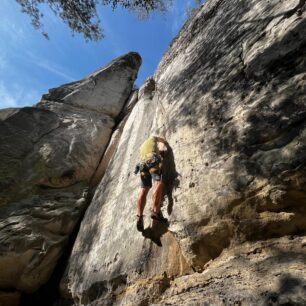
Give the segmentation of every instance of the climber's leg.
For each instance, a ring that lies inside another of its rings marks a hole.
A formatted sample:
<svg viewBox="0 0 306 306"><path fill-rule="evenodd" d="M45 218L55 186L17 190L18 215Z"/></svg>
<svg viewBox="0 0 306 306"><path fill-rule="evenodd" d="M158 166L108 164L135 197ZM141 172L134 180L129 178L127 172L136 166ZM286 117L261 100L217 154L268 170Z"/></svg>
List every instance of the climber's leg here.
<svg viewBox="0 0 306 306"><path fill-rule="evenodd" d="M153 213L158 214L159 214L160 210L160 208L163 192L164 185L162 181L160 180L155 180L154 183L153 187L152 200L152 209Z"/></svg>
<svg viewBox="0 0 306 306"><path fill-rule="evenodd" d="M137 215L139 216L143 216L143 213L146 202L147 195L151 187L142 187L139 193L139 194L137 202Z"/></svg>

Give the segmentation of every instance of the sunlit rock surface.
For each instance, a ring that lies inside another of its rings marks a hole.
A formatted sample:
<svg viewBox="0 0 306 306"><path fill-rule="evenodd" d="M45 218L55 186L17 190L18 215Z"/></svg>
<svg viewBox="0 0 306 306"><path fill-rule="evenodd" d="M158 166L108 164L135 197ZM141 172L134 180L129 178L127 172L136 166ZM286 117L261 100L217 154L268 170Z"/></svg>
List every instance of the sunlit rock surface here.
<svg viewBox="0 0 306 306"><path fill-rule="evenodd" d="M13 294L13 289L28 293L33 292L48 280L67 243L68 239L86 206L89 182L97 167L110 139L115 121L129 97L141 62L140 56L136 53L130 53L112 61L107 67L99 70L85 79L50 90L35 107L27 107L19 109L5 109L0 111L0 290L10 290L0 295L0 304L10 300L15 304L18 299L18 293Z"/></svg>
<svg viewBox="0 0 306 306"><path fill-rule="evenodd" d="M42 100L55 101L62 102L68 105L71 105L103 113L112 117L118 116L122 109L123 104L125 103L131 92L131 87L133 86L141 61L140 56L136 53L131 52L128 55L120 57L114 60L106 66L82 80L63 85L57 88L50 89L48 94L42 96Z"/></svg>
<svg viewBox="0 0 306 306"><path fill-rule="evenodd" d="M209 0L191 21L187 22L164 56L152 81L145 83L138 93L138 102L127 119L120 139L83 221L61 287L66 298L70 295L76 305L148 305L152 304L191 305L263 305L267 303L305 303L305 247L299 237L289 235L303 235L306 229L305 184L306 109L305 104L306 82L306 15L304 1L252 0L245 1ZM139 145L157 129L165 135L170 145L164 174L167 186L163 212L169 220L169 227L150 221L149 200L145 212L145 233L136 232L136 202L140 180L132 172L138 160ZM261 278L262 289L251 283ZM257 254L256 247L263 249L262 255ZM282 289L289 283L293 290ZM181 279L182 274L191 274ZM239 289L243 297L239 298ZM223 285L227 288L223 293Z"/></svg>
<svg viewBox="0 0 306 306"><path fill-rule="evenodd" d="M305 5L302 11L292 11L299 1L209 1L190 23L186 25L163 58L156 75L159 96L157 113L161 113L159 125L164 124L169 141L172 146L180 178L180 187L175 193L176 201L173 211L170 229L175 234L188 261L196 269L201 270L205 262L216 256L234 241L255 240L306 231L305 208L305 167L306 123L305 119L306 67L306 30Z"/></svg>
<svg viewBox="0 0 306 306"><path fill-rule="evenodd" d="M284 237L277 239L272 239L250 243L246 243L231 249L225 251L215 260L208 263L204 272L180 277L170 282L169 286L158 303L150 304L155 306L170 305L191 305L195 306L212 305L239 305L243 306L256 305L260 306L275 305L305 305L306 299L305 260L305 247L300 237Z"/></svg>
<svg viewBox="0 0 306 306"><path fill-rule="evenodd" d="M158 222L152 222L147 217L145 234L149 238L145 240L142 235L136 231L135 222L136 222L135 201L138 191L139 179L133 175L134 168L138 160L138 148L147 137L154 119L155 105L152 99L152 84L153 80L148 80L139 91L139 99L126 122L119 142L102 181L98 187L94 198L90 207L87 211L76 241L67 274L63 280L62 285L65 291L72 291L77 298L80 291L81 303L88 304L102 295L102 299L96 303L109 303L105 297L112 299L112 290L123 290L127 283L137 281L145 275L149 278L154 278L165 271L172 275L179 275L189 270L183 257L177 256L172 259L173 253L180 254L179 246L171 233L167 233L167 227L161 227Z"/></svg>

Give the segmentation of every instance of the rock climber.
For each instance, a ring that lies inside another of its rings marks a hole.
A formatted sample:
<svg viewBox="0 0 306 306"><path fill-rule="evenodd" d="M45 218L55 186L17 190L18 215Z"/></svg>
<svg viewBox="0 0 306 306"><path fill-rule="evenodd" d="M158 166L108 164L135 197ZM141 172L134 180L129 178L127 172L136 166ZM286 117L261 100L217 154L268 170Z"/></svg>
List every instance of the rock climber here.
<svg viewBox="0 0 306 306"><path fill-rule="evenodd" d="M168 143L163 137L151 135L141 146L140 149L140 163L136 166L135 170L135 174L140 173L141 183L141 187L138 198L137 203L137 231L144 231L143 213L146 202L147 195L149 191L152 186L152 181L153 179L152 209L151 218L163 222L168 220L162 216L160 209L161 202L163 194L163 189L164 185L162 179L162 163L163 157L167 150ZM158 148L163 145L162 149Z"/></svg>

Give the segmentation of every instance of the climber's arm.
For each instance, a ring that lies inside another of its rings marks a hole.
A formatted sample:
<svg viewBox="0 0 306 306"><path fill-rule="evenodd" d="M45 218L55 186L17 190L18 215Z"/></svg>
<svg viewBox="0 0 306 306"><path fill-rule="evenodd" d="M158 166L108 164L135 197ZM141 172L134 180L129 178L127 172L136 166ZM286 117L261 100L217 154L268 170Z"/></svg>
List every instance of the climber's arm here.
<svg viewBox="0 0 306 306"><path fill-rule="evenodd" d="M164 143L162 144L168 145L168 142L166 141L167 140L161 137L156 137L156 141L159 142Z"/></svg>
<svg viewBox="0 0 306 306"><path fill-rule="evenodd" d="M162 137L156 137L156 140L158 144L159 152L162 157L163 158L164 158L168 151L168 146L169 148L168 142Z"/></svg>

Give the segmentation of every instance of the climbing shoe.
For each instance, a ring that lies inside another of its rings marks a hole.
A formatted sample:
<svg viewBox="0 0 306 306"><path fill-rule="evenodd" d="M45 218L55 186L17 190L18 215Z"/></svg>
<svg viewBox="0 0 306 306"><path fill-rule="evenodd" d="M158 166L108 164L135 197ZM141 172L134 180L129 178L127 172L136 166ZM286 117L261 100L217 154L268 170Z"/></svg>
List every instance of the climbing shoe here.
<svg viewBox="0 0 306 306"><path fill-rule="evenodd" d="M151 218L158 221L164 222L168 222L168 219L164 218L162 214L160 213L162 212L156 213L157 212L152 212L151 214Z"/></svg>
<svg viewBox="0 0 306 306"><path fill-rule="evenodd" d="M144 231L144 227L143 216L138 216L137 214L137 225L136 223L137 230L141 232Z"/></svg>

